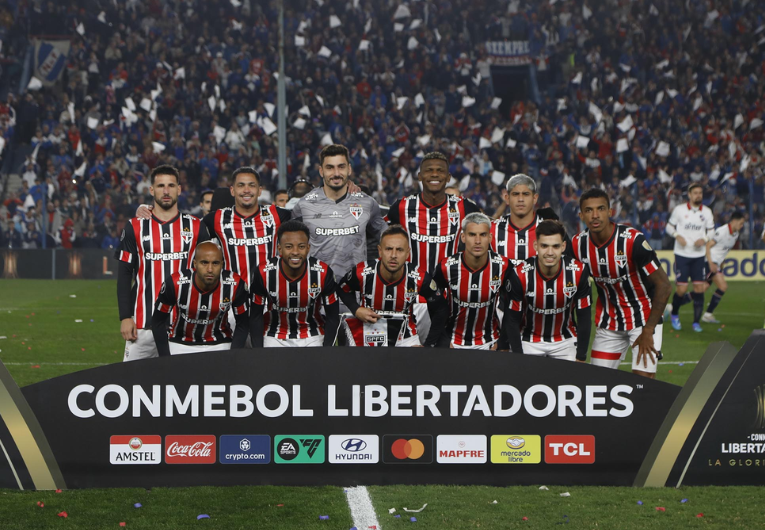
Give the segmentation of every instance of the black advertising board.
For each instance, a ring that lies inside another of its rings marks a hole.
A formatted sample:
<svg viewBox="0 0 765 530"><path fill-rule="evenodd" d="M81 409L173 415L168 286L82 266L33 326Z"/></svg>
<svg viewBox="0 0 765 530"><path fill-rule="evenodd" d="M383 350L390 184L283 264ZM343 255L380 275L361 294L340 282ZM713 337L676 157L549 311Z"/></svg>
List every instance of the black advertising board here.
<svg viewBox="0 0 765 530"><path fill-rule="evenodd" d="M115 279L118 261L114 259L114 250L90 249L0 249L0 279Z"/></svg>
<svg viewBox="0 0 765 530"><path fill-rule="evenodd" d="M345 348L325 349L276 349L197 354L110 365L67 375L25 387L20 391L33 417L32 433L43 433L51 452L40 443L40 455L48 463L52 482L70 488L261 484L317 485L322 484L578 484L631 485L680 388L623 372L574 363L494 352L381 348L373 351Z"/></svg>

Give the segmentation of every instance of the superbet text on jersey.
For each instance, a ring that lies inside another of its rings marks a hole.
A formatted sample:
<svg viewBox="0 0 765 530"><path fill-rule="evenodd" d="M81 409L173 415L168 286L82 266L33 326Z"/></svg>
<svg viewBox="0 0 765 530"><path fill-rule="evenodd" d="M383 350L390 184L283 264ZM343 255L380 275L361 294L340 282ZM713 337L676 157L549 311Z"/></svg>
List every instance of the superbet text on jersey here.
<svg viewBox="0 0 765 530"><path fill-rule="evenodd" d="M598 293L596 308L595 326L614 331L626 331L645 326L651 311L651 302L646 278L661 267L656 254L650 246L641 232L624 225L614 224L613 234L605 244L598 246L593 243L588 230L576 235L572 240L573 253L578 260L588 265Z"/></svg>
<svg viewBox="0 0 765 530"><path fill-rule="evenodd" d="M324 334L324 317L320 311L322 304L329 305L336 301L336 284L333 273L327 264L309 256L306 265L306 271L298 280L290 281L282 271L281 258L272 258L255 274L251 288L253 305L268 305L265 317L265 335L279 339L304 339Z"/></svg>
<svg viewBox="0 0 765 530"><path fill-rule="evenodd" d="M559 272L553 278L546 278L539 272L537 257L529 259L515 269L516 275L510 275L510 280L504 287L510 300L508 309L512 311L524 311L524 324L521 338L525 342L557 342L576 337L577 333L571 316L574 310L589 307L591 303L589 276L589 270L584 264L576 260L565 258L561 260Z"/></svg>
<svg viewBox="0 0 765 530"><path fill-rule="evenodd" d="M226 267L239 275L249 285L253 273L270 258L276 256L276 234L281 223L290 219L290 211L271 205L259 207L257 212L251 216L245 217L238 213L234 207L227 207L208 214L204 219L211 236L219 240L223 249Z"/></svg>
<svg viewBox="0 0 765 530"><path fill-rule="evenodd" d="M437 285L446 292L450 303L450 316L446 328L451 331L451 342L456 346L467 347L488 345L499 338L499 324L496 310L500 299L502 285L507 280L506 276L512 266L507 259L490 251L487 265L476 271L469 269L464 262L463 253L459 253L442 261L434 277Z"/></svg>
<svg viewBox="0 0 765 530"><path fill-rule="evenodd" d="M119 246L115 253L117 259L131 265L136 273L136 280L133 286L134 302L134 318L138 329L147 329L151 327L151 318L154 305L165 278L188 266L198 243L207 239L207 231L198 218L184 214L180 214L168 222L162 222L153 216L149 219L132 218L124 228Z"/></svg>
<svg viewBox="0 0 765 530"><path fill-rule="evenodd" d="M481 211L477 205L469 200L447 194L444 203L433 207L423 201L421 193L400 199L393 204L388 212L387 219L391 224L401 224L409 234L411 254L410 261L418 266L423 271L427 271L433 274L441 260L456 253L458 248L462 221L467 214Z"/></svg>

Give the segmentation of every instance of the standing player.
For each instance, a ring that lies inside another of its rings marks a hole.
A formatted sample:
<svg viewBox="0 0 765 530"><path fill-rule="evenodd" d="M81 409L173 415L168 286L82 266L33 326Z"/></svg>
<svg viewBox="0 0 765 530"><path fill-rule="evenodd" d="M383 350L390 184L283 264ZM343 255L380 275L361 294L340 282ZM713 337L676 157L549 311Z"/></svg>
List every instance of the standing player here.
<svg viewBox="0 0 765 530"><path fill-rule="evenodd" d="M616 369L631 345L632 348L632 372L646 377L654 378L661 350L662 332L661 317L671 289L668 279L658 260L656 254L640 232L630 227L613 223L610 218L610 202L607 193L597 187L583 193L580 199L580 218L588 228L574 237L572 242L575 258L588 266L598 292L595 317L596 331L591 354L591 364Z"/></svg>
<svg viewBox="0 0 765 530"><path fill-rule="evenodd" d="M441 261L434 277L437 286L446 292L450 307L449 318L445 327L447 332L440 335L439 346L446 347L478 349L496 349L500 331L497 308L503 285L510 280L510 275L514 274L510 261L490 250L491 234L491 220L483 213L470 213L462 222L462 231L460 237L465 250Z"/></svg>
<svg viewBox="0 0 765 530"><path fill-rule="evenodd" d="M389 314L402 313L408 316L406 322L394 319L387 320L387 334L391 346L435 346L441 332L440 328L432 328L428 337L418 335L418 322L412 308L418 295L426 299L431 321L445 322L448 310L445 299L428 272L420 270L415 264L409 261L409 234L399 225L393 225L382 233L378 247L379 259L360 263L350 270L339 283L338 294L346 306L357 318L346 321L353 336L349 343L364 346L364 324L374 324ZM357 302L356 293L361 293L361 305Z"/></svg>
<svg viewBox="0 0 765 530"><path fill-rule="evenodd" d="M279 257L268 259L254 275L250 290L252 299L251 318L251 339L254 347L299 347L330 346L334 344L339 324L339 304L336 297L336 284L332 270L327 264L313 257L308 257L311 250L308 227L299 221L291 220L281 225L277 233ZM268 302L268 313L264 319L263 310ZM319 312L323 305L325 316ZM266 329L264 338L264 320Z"/></svg>
<svg viewBox="0 0 765 530"><path fill-rule="evenodd" d="M460 240L459 235L462 223L466 215L481 211L473 201L445 193L446 187L451 178L448 159L445 155L439 152L430 152L423 157L417 177L423 189L420 193L397 200L390 208L387 219L391 225L398 224L402 225L409 235L410 259L421 271L426 271L433 275L443 259L457 253ZM429 336L430 322L426 300L420 297L414 307L419 332L424 336Z"/></svg>
<svg viewBox="0 0 765 530"><path fill-rule="evenodd" d="M164 278L188 267L188 260L199 242L209 239L208 232L198 218L178 212L177 201L180 190L178 170L171 166L163 165L155 168L150 172L151 186L150 191L154 198L154 209L149 219L132 218L125 226L115 256L119 261L117 291L122 335L126 342L124 361L155 357L159 354L151 332L152 311Z"/></svg>
<svg viewBox="0 0 765 530"><path fill-rule="evenodd" d="M321 150L319 171L324 183L323 187L314 189L299 200L292 210L292 218L308 226L310 236L311 256L329 264L336 276L340 277L356 264L366 260L366 239L368 234L375 242L387 226L380 213L380 208L376 201L366 194L359 192L350 192L348 188L352 170L348 151L346 147L339 145L330 145Z"/></svg>
<svg viewBox="0 0 765 530"><path fill-rule="evenodd" d="M511 213L492 222L492 250L507 258L516 266L523 263L525 259L535 256L536 226L545 219L558 219L549 207L535 212L534 208L539 198L536 182L530 177L524 174L517 174L509 179L502 194L506 205ZM564 242L569 238L565 237Z"/></svg>
<svg viewBox="0 0 765 530"><path fill-rule="evenodd" d="M515 269L516 275L510 275L510 281L504 285L508 302L504 315L503 327L513 352L584 362L586 361L591 329L591 290L589 282L590 275L587 266L575 259L562 257L566 248L565 229L560 222L553 220L544 220L536 226L536 239L533 244L536 256L529 258ZM525 314L525 322L521 333L521 323Z"/></svg>
<svg viewBox="0 0 765 530"><path fill-rule="evenodd" d="M223 254L218 242L208 241L199 244L194 254L193 270L185 269L168 276L162 286L152 318L152 333L160 356L194 353L244 347L247 338L249 321L248 308L248 295L245 283L236 273L223 269ZM232 333L227 317L229 310L233 312L237 321L236 332ZM177 307L178 311L168 330L171 311Z"/></svg>
<svg viewBox="0 0 765 530"><path fill-rule="evenodd" d="M712 238L706 243L706 258L710 270L706 285L714 283L717 288L710 301L706 311L701 318L703 322L716 324L720 322L714 317L713 313L726 291L728 286L722 270L722 265L728 253L735 244L745 223L744 213L735 212L731 214L729 222L716 230Z"/></svg>
<svg viewBox="0 0 765 530"><path fill-rule="evenodd" d="M212 199L214 192L208 189L202 192L200 196L200 206L201 212L203 217L210 213L211 209Z"/></svg>
<svg viewBox="0 0 765 530"><path fill-rule="evenodd" d="M670 311L672 328L678 331L682 329L678 313L688 286L687 281L689 277L693 283L692 298L694 309L693 331L698 332L702 331L699 321L703 313L704 293L706 286L706 243L714 234L714 219L712 211L702 204L703 196L702 184L694 183L688 187L688 203L676 206L671 215L666 228L667 234L675 238L674 250L675 258L676 287Z"/></svg>

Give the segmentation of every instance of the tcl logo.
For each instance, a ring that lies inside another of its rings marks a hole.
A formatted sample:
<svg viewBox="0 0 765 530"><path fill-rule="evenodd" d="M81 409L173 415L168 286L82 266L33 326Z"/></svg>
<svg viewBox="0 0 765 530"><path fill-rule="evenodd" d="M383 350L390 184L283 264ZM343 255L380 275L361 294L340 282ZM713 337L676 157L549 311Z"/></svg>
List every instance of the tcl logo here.
<svg viewBox="0 0 765 530"><path fill-rule="evenodd" d="M216 437L213 435L168 435L165 440L165 462L168 464L211 464L216 462Z"/></svg>
<svg viewBox="0 0 765 530"><path fill-rule="evenodd" d="M552 464L591 464L595 462L595 437L591 435L550 435L545 437L545 462Z"/></svg>

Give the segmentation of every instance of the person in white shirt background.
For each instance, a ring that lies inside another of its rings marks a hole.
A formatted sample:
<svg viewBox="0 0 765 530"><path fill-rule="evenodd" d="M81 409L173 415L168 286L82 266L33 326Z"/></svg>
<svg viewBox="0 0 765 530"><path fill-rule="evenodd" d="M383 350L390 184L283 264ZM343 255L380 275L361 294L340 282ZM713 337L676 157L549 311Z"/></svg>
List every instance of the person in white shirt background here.
<svg viewBox="0 0 765 530"><path fill-rule="evenodd" d="M671 326L678 331L682 329L678 311L688 298L684 300L688 287L688 278L693 283L692 298L694 309L693 331L702 332L700 321L703 311L707 272L706 261L706 243L714 236L714 217L710 208L703 205L703 186L698 183L692 183L688 189L688 202L676 206L673 210L667 225L666 233L675 239L674 249L675 261L676 290L672 302L667 307L671 316Z"/></svg>
<svg viewBox="0 0 765 530"><path fill-rule="evenodd" d="M709 270L707 281L707 286L715 285L716 289L703 316L700 321L708 323L719 323L713 314L722 297L727 290L728 286L722 270L722 265L728 253L736 243L746 221L743 213L734 211L731 215L729 222L718 228L711 239L706 243L706 257Z"/></svg>

